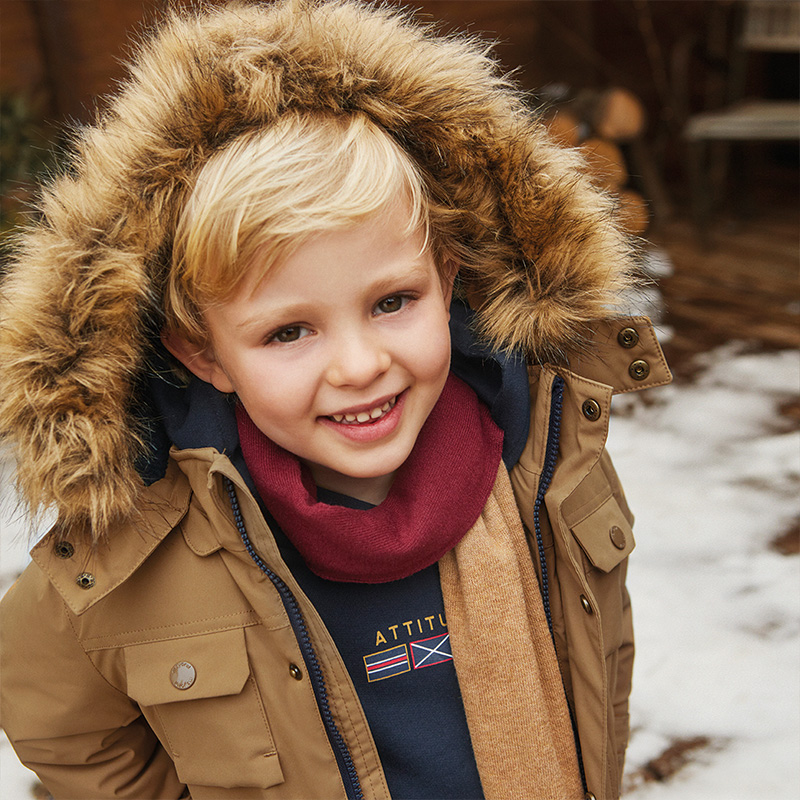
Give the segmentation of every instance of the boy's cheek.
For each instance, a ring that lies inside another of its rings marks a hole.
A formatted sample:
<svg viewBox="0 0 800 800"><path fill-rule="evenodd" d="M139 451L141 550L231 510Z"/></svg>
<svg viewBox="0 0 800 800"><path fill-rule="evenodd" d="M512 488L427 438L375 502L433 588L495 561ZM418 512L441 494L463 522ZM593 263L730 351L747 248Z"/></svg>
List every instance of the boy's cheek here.
<svg viewBox="0 0 800 800"><path fill-rule="evenodd" d="M426 337L423 352L429 354L429 359L440 364L445 364L449 366L452 348L449 328L445 322L434 327Z"/></svg>

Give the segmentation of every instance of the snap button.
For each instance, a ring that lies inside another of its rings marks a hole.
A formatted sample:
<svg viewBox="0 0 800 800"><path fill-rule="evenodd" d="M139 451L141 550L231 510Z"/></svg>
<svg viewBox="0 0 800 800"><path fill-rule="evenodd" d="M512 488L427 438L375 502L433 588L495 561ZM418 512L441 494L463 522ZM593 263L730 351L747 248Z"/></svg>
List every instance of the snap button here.
<svg viewBox="0 0 800 800"><path fill-rule="evenodd" d="M609 533L611 541L617 549L623 550L626 545L626 539L623 530L617 526L612 526Z"/></svg>
<svg viewBox="0 0 800 800"><path fill-rule="evenodd" d="M196 670L192 664L186 661L182 661L175 664L170 671L170 681L175 688L181 690L185 690L191 687L194 683L196 679Z"/></svg>
<svg viewBox="0 0 800 800"><path fill-rule="evenodd" d="M55 544L53 549L55 554L58 558L66 559L71 558L74 554L74 547L69 541L60 541Z"/></svg>
<svg viewBox="0 0 800 800"><path fill-rule="evenodd" d="M596 796L591 792L587 791L584 797L584 800L596 800Z"/></svg>
<svg viewBox="0 0 800 800"><path fill-rule="evenodd" d="M289 670L290 674L295 680L299 681L303 679L303 674L299 667L294 664L291 664Z"/></svg>
<svg viewBox="0 0 800 800"><path fill-rule="evenodd" d="M629 365L629 373L631 377L638 381L641 381L648 377L650 370L648 362L641 360L636 360Z"/></svg>
<svg viewBox="0 0 800 800"><path fill-rule="evenodd" d="M594 399L586 399L582 405L582 411L585 417L590 421L597 421L601 415L601 407Z"/></svg>
<svg viewBox="0 0 800 800"><path fill-rule="evenodd" d="M633 327L626 327L619 332L617 339L621 347L628 349L633 348L639 341L639 334Z"/></svg>
<svg viewBox="0 0 800 800"><path fill-rule="evenodd" d="M76 579L77 585L84 589L88 589L92 588L95 584L95 578L93 574L86 572L79 575Z"/></svg>
<svg viewBox="0 0 800 800"><path fill-rule="evenodd" d="M586 596L582 594L580 597L580 602L584 611L588 614L593 614L593 610L592 606L590 602Z"/></svg>

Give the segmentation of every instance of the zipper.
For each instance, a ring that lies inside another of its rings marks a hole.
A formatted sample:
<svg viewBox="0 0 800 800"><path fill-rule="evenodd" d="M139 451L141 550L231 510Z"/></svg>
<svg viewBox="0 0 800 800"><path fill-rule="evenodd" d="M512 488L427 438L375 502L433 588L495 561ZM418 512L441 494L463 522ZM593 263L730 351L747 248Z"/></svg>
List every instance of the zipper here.
<svg viewBox="0 0 800 800"><path fill-rule="evenodd" d="M278 591L298 642L313 689L321 717L338 765L348 800L363 800L363 793L351 753L334 719L331 711L323 672L315 652L299 603L285 582L268 567L255 550L249 538L240 509L234 484L227 476L223 476L237 528L247 551L251 558Z"/></svg>
<svg viewBox="0 0 800 800"><path fill-rule="evenodd" d="M564 379L556 375L552 383L550 413L544 461L533 509L534 526L541 571L541 591L545 613L551 636L553 636L553 628L549 594L548 572L546 563L540 519L540 512L544 497L552 481L558 455L563 401Z"/></svg>
<svg viewBox="0 0 800 800"><path fill-rule="evenodd" d="M541 571L541 591L544 608L551 637L555 650L555 643L550 603L548 571L545 556L540 519L540 511L554 474L558 456L563 405L564 379L556 374L551 387L551 401L544 461L533 509L534 526ZM588 792L581 747L575 715L567 697L567 703L577 755L580 776L584 792Z"/></svg>

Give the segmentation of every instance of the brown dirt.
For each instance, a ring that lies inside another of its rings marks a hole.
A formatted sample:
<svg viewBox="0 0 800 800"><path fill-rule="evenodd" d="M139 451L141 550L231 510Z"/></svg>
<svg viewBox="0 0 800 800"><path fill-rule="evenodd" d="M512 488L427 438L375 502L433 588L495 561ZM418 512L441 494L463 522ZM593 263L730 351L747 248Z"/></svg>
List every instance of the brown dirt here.
<svg viewBox="0 0 800 800"><path fill-rule="evenodd" d="M53 800L52 796L46 788L40 782L36 782L31 789L31 796L36 800Z"/></svg>
<svg viewBox="0 0 800 800"><path fill-rule="evenodd" d="M800 519L798 519L789 529L775 538L771 543L771 548L781 554L788 556L800 554Z"/></svg>
<svg viewBox="0 0 800 800"><path fill-rule="evenodd" d="M791 431L800 428L800 398L794 398L780 405L779 412L784 419L791 425Z"/></svg>
<svg viewBox="0 0 800 800"><path fill-rule="evenodd" d="M699 752L716 746L710 738L705 736L698 736L676 739L660 754L648 762L638 770L626 776L626 790L628 791L644 783L659 782L666 782L685 766L695 760Z"/></svg>

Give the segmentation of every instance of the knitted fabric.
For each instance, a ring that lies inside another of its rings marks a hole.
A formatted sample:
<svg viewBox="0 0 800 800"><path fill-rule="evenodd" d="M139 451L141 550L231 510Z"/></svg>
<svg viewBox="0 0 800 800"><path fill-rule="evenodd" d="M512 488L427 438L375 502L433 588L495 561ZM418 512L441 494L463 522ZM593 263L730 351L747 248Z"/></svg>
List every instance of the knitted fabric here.
<svg viewBox="0 0 800 800"><path fill-rule="evenodd" d="M479 773L487 800L576 800L583 797L576 747L566 698L530 552L505 467L501 463L494 488L478 520L457 546L439 561L441 583L453 655Z"/></svg>
<svg viewBox="0 0 800 800"><path fill-rule="evenodd" d="M316 488L306 467L260 432L241 406L237 406L237 419L243 456L261 497L280 526L315 574L329 580L362 583L381 583L401 579L430 566L459 541L478 518L494 484L496 471L502 455L503 433L494 423L488 410L466 384L450 374L441 395L420 432L412 452L396 474L389 494L383 502L367 511L317 502Z"/></svg>

